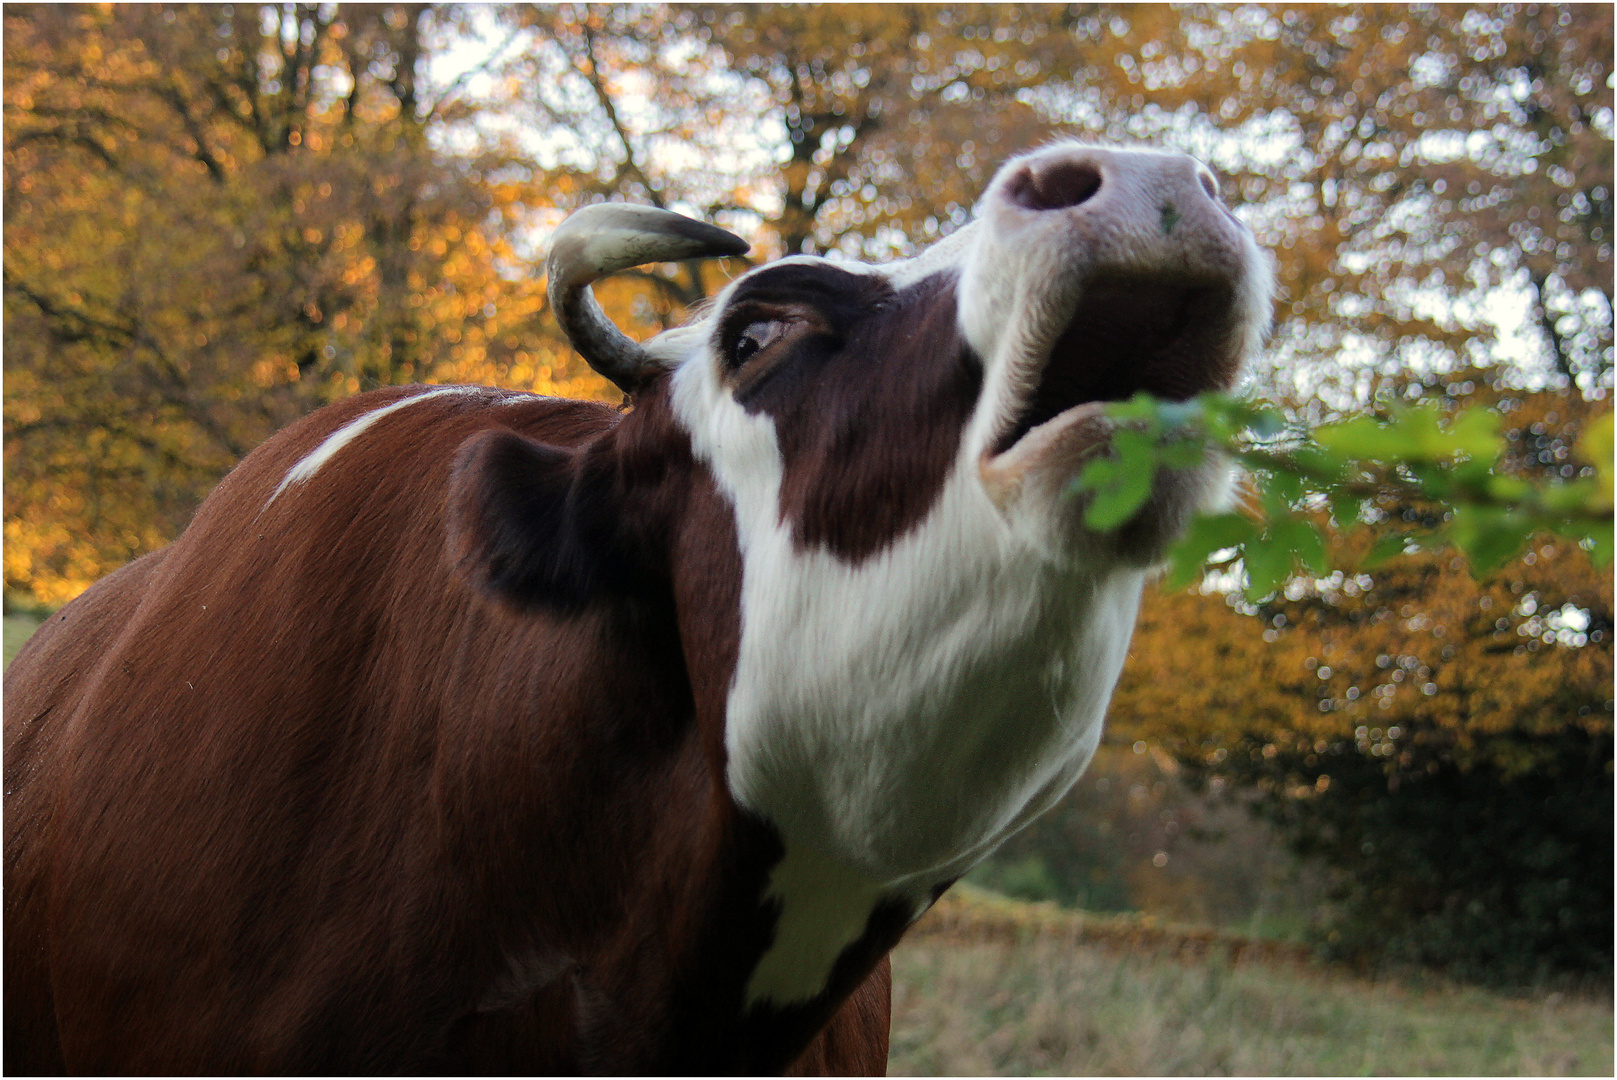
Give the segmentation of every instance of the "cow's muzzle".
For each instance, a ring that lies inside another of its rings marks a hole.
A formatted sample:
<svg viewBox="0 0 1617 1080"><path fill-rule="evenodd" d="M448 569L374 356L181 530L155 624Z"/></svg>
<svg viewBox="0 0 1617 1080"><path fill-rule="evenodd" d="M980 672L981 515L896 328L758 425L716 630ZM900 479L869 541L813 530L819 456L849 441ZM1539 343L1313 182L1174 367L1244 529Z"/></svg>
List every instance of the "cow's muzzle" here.
<svg viewBox="0 0 1617 1080"><path fill-rule="evenodd" d="M1247 229L1225 206L1211 172L1185 155L1067 145L1053 147L1008 163L992 183L979 211L987 226L985 248L1021 279L1001 286L1007 326L1000 332L1009 390L983 456L984 478L1001 496L1030 470L1060 472L1062 480L1107 441L1111 429L1101 415L1100 403L1125 400L1141 390L1169 400L1185 400L1200 392L1229 389L1268 326L1271 283L1270 265Z"/></svg>

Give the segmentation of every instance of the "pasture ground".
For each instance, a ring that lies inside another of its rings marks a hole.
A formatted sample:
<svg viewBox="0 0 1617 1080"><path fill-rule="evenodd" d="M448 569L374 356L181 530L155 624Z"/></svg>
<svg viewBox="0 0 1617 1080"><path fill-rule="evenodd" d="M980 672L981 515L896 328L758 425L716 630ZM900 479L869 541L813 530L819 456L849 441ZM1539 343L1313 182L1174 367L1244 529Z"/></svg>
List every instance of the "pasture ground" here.
<svg viewBox="0 0 1617 1080"><path fill-rule="evenodd" d="M41 620L37 616L22 614L4 614L3 619L3 653L4 661L7 665L40 624Z"/></svg>
<svg viewBox="0 0 1617 1080"><path fill-rule="evenodd" d="M1496 993L1411 971L1395 978L1369 978L1319 964L1299 949L1153 925L1149 920L1102 918L1002 900L970 890L946 896L894 953L894 1018L889 1071L904 1075L1613 1075L1613 1005L1609 994Z"/></svg>
<svg viewBox="0 0 1617 1080"><path fill-rule="evenodd" d="M922 921L894 953L894 1016L889 1071L899 1075L1613 1075L1613 1005L1609 995L1500 994L1415 974L1396 979L1370 979L1320 965L1297 947L1154 923L1145 918L1087 916L1045 904L1022 904L958 884ZM40 622L34 615L4 616L4 659L8 664Z"/></svg>

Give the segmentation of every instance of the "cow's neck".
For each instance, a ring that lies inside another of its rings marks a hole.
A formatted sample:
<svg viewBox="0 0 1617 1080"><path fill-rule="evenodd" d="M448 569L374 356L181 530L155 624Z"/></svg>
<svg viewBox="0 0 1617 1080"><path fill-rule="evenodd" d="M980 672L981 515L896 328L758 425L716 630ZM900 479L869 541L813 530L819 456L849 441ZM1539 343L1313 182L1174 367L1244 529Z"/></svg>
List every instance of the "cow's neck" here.
<svg viewBox="0 0 1617 1080"><path fill-rule="evenodd" d="M1083 769L1099 740L1102 715L1124 657L1143 576L1138 570L1082 572L1028 543L991 507L965 450L925 519L878 552L855 563L801 542L779 509L781 470L768 419L738 412L691 440L698 460L715 460L705 441L723 439L742 468L714 474L717 487L732 508L742 573L735 667L724 708L726 781L736 803L778 828L786 851L771 873L765 902L779 905L776 943L752 972L747 999L755 1005L797 1002L821 993L844 950L856 947L885 913L901 908L918 917L936 893L1063 794Z"/></svg>

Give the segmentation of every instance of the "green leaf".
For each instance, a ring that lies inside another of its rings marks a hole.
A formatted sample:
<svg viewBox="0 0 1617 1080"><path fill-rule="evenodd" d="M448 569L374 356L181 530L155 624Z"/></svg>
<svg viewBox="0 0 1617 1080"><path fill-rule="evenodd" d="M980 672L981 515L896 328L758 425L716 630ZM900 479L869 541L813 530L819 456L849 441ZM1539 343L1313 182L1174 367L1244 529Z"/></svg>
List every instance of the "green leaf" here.
<svg viewBox="0 0 1617 1080"><path fill-rule="evenodd" d="M1197 516L1192 522L1186 534L1170 551L1171 568L1165 580L1165 586L1170 589L1181 589L1197 580L1207 559L1212 553L1222 550L1239 548L1259 535L1257 525L1251 519L1236 513Z"/></svg>
<svg viewBox="0 0 1617 1080"><path fill-rule="evenodd" d="M1422 493L1432 499L1442 501L1451 497L1454 487L1451 465L1418 461L1412 461L1405 464L1405 468L1414 479Z"/></svg>
<svg viewBox="0 0 1617 1080"><path fill-rule="evenodd" d="M1245 591L1248 598L1255 602L1273 594L1286 579L1292 569L1292 554L1288 547L1274 542L1266 537L1244 545L1243 558L1248 579Z"/></svg>
<svg viewBox="0 0 1617 1080"><path fill-rule="evenodd" d="M1129 470L1143 467L1148 468L1153 467L1156 454L1156 440L1145 432L1129 428L1124 428L1115 432L1111 441L1111 449L1116 455L1122 469Z"/></svg>
<svg viewBox="0 0 1617 1080"><path fill-rule="evenodd" d="M1380 460L1389 448L1389 430L1374 418L1369 416L1358 416L1346 420L1320 426L1314 430L1314 440L1320 445L1342 457L1357 459Z"/></svg>
<svg viewBox="0 0 1617 1080"><path fill-rule="evenodd" d="M1306 474L1310 482L1316 485L1341 483L1346 472L1346 463L1340 456L1315 443L1305 443L1294 450L1290 456Z"/></svg>
<svg viewBox="0 0 1617 1080"><path fill-rule="evenodd" d="M1610 508L1613 504L1614 436L1613 413L1608 412L1588 423L1578 447L1578 453L1598 470L1596 478L1600 485L1596 498L1602 500L1592 505L1602 508Z"/></svg>
<svg viewBox="0 0 1617 1080"><path fill-rule="evenodd" d="M1137 513L1149 495L1153 477L1144 471L1124 472L1117 481L1095 492L1084 514L1085 523L1091 530L1104 531L1118 527Z"/></svg>
<svg viewBox="0 0 1617 1080"><path fill-rule="evenodd" d="M1447 456L1445 438L1440 426L1441 415L1436 402L1422 401L1412 408L1394 410L1389 427L1389 446L1394 447L1397 455L1412 461L1441 459Z"/></svg>
<svg viewBox="0 0 1617 1080"><path fill-rule="evenodd" d="M1494 470L1495 462L1479 458L1454 465L1448 471L1448 476L1453 486L1485 497L1496 474Z"/></svg>
<svg viewBox="0 0 1617 1080"><path fill-rule="evenodd" d="M1361 520L1362 500L1359 496L1338 491L1330 494L1331 515L1338 527L1345 530L1350 528Z"/></svg>
<svg viewBox="0 0 1617 1080"><path fill-rule="evenodd" d="M1497 413L1487 408L1474 406L1458 412L1450 422L1446 442L1454 451L1463 453L1475 460L1493 462L1503 450L1503 442L1499 434L1500 419Z"/></svg>
<svg viewBox="0 0 1617 1080"><path fill-rule="evenodd" d="M1201 405L1200 427L1204 430L1209 441L1227 445L1248 426L1241 417L1240 406L1231 399L1219 395L1209 394L1193 399Z"/></svg>
<svg viewBox="0 0 1617 1080"><path fill-rule="evenodd" d="M1281 546L1306 568L1317 576L1324 576L1330 572L1330 564L1324 540L1312 522L1302 518L1293 517L1275 521L1270 526L1268 534L1273 542Z"/></svg>
<svg viewBox="0 0 1617 1080"><path fill-rule="evenodd" d="M1113 458L1098 460L1087 466L1080 478L1079 486L1094 492L1085 510L1084 519L1088 527L1102 531L1118 527L1137 513L1149 495L1156 470L1155 445L1150 437L1139 431L1124 429L1115 434L1112 441Z"/></svg>
<svg viewBox="0 0 1617 1080"><path fill-rule="evenodd" d="M1245 434L1260 439L1272 438L1285 430L1284 416L1276 409L1264 403L1209 393L1193 399L1200 411L1199 425L1205 430L1210 440L1219 443L1229 443L1238 435Z"/></svg>
<svg viewBox="0 0 1617 1080"><path fill-rule="evenodd" d="M1614 413L1607 412L1587 424L1580 445L1580 453L1589 463L1599 467L1603 466L1610 470L1613 461L1614 445Z"/></svg>
<svg viewBox="0 0 1617 1080"><path fill-rule="evenodd" d="M1446 531L1449 538L1465 555L1475 573L1486 573L1501 566L1517 554L1528 541L1534 530L1534 521L1508 508L1466 505L1455 507L1453 518Z"/></svg>
<svg viewBox="0 0 1617 1080"><path fill-rule="evenodd" d="M1174 468L1192 468L1201 464L1206 459L1207 451L1206 445L1202 441L1180 439L1161 444L1157 451L1157 458L1161 465Z"/></svg>
<svg viewBox="0 0 1617 1080"><path fill-rule="evenodd" d="M1288 516L1292 506L1302 498L1305 490L1302 478L1293 473L1272 469L1260 476L1260 492L1267 518L1279 518Z"/></svg>
<svg viewBox="0 0 1617 1080"><path fill-rule="evenodd" d="M1112 484L1119 471L1119 464L1115 459L1108 457L1098 457L1089 461L1069 487L1072 494L1094 491Z"/></svg>
<svg viewBox="0 0 1617 1080"><path fill-rule="evenodd" d="M1443 415L1435 403L1422 403L1412 408L1395 408L1385 421L1364 415L1320 426L1313 434L1317 443L1344 457L1389 463L1450 462L1457 457L1494 461L1502 449L1497 415L1483 408L1471 408L1454 415L1445 426Z"/></svg>
<svg viewBox="0 0 1617 1080"><path fill-rule="evenodd" d="M1494 473L1489 478L1486 485L1486 494L1496 502L1519 502L1530 497L1533 490L1532 484L1524 478L1506 474Z"/></svg>
<svg viewBox="0 0 1617 1080"><path fill-rule="evenodd" d="M1160 426L1157 420L1158 400L1148 393L1141 391L1135 394L1127 401L1110 403L1106 407L1106 415L1114 420L1126 422L1146 422L1153 431Z"/></svg>
<svg viewBox="0 0 1617 1080"><path fill-rule="evenodd" d="M1581 511L1606 509L1600 502L1603 496L1602 488L1598 478L1587 478L1565 482L1549 482L1537 490L1539 504L1547 510L1560 514L1575 514Z"/></svg>
<svg viewBox="0 0 1617 1080"><path fill-rule="evenodd" d="M1407 534L1401 532L1384 534L1376 539L1369 550L1360 562L1360 567L1367 570L1377 568L1393 558L1400 556L1405 552L1409 538Z"/></svg>

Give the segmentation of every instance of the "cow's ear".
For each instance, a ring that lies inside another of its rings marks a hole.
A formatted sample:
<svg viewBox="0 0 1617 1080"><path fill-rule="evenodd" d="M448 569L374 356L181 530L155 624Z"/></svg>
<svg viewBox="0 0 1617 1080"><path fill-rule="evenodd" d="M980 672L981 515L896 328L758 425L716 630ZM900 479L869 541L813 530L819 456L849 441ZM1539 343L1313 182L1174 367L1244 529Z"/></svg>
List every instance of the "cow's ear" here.
<svg viewBox="0 0 1617 1080"><path fill-rule="evenodd" d="M479 587L522 607L575 609L608 595L621 595L637 586L643 575L625 559L617 534L622 507L609 471L588 460L585 452L540 443L507 430L485 431L468 439L457 452L449 487L446 524L450 558Z"/></svg>

